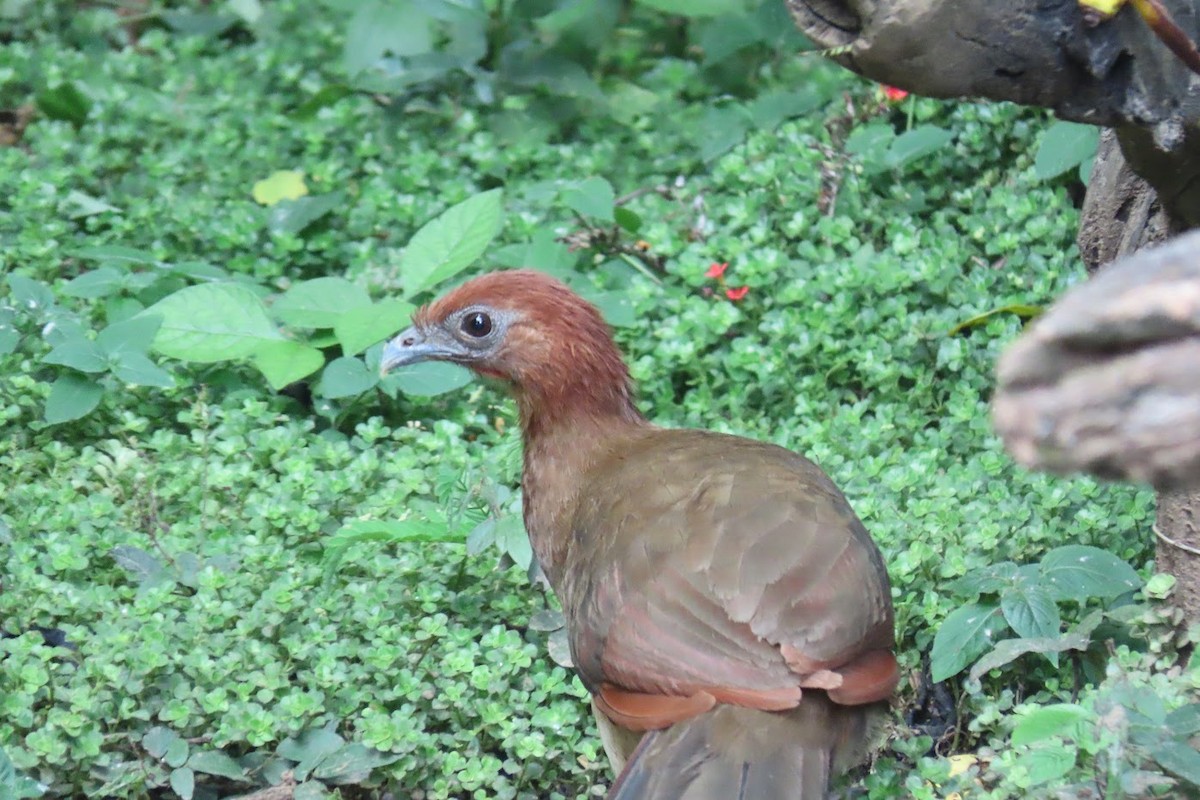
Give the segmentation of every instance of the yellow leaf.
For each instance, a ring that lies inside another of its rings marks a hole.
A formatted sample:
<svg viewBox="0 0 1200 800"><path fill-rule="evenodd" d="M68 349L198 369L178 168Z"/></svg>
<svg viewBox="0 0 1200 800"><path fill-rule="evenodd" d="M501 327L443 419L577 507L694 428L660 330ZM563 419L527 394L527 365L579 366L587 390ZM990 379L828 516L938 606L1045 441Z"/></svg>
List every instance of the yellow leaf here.
<svg viewBox="0 0 1200 800"><path fill-rule="evenodd" d="M950 769L949 776L954 777L964 773L977 762L977 758L973 755L967 754L953 755L949 758L950 764Z"/></svg>
<svg viewBox="0 0 1200 800"><path fill-rule="evenodd" d="M1126 2L1126 0L1078 0L1080 6L1086 9L1091 9L1099 13L1103 19L1107 19L1115 15Z"/></svg>
<svg viewBox="0 0 1200 800"><path fill-rule="evenodd" d="M274 172L266 178L255 183L252 191L252 195L256 202L266 206L272 206L283 200L292 200L300 198L308 194L308 189L304 180L304 172L283 170Z"/></svg>

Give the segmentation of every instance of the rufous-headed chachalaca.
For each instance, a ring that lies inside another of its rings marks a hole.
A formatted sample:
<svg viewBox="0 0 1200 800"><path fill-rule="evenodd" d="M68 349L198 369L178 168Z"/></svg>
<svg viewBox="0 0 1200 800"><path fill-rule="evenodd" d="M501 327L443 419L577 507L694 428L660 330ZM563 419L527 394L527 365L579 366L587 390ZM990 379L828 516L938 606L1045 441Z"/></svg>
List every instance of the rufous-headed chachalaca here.
<svg viewBox="0 0 1200 800"><path fill-rule="evenodd" d="M898 682L889 580L879 551L837 487L815 464L779 446L713 432L657 428L635 408L630 375L599 311L557 280L532 270L494 272L468 282L415 313L413 325L386 344L383 369L434 359L455 362L510 384L518 403L524 442L524 515L533 550L564 608L576 670L590 692L607 751L620 773L608 797L624 800L812 800L826 796L831 775L862 760L870 726Z"/></svg>

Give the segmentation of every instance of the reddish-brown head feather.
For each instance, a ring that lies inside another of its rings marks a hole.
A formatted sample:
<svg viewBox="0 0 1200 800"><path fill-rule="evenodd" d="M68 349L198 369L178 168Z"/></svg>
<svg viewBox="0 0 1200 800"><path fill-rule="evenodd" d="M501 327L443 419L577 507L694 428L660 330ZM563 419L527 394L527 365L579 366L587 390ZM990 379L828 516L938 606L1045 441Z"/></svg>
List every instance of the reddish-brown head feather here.
<svg viewBox="0 0 1200 800"><path fill-rule="evenodd" d="M633 404L633 395L629 372L599 311L557 279L532 270L511 270L485 274L466 283L416 312L412 321L419 328L440 324L464 309L479 306L512 312L513 318L500 347L488 358L469 365L482 374L502 378L514 384L526 429L570 415L611 416L627 419L641 418Z"/></svg>

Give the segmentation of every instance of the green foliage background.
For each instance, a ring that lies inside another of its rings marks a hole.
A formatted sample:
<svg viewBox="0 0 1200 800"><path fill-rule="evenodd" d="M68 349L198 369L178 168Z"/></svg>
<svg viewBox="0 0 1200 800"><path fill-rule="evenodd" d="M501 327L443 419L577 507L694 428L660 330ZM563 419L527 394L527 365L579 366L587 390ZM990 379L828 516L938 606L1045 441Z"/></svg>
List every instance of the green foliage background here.
<svg viewBox="0 0 1200 800"><path fill-rule="evenodd" d="M887 555L906 681L899 705L909 707L939 624L965 601L946 586L971 570L1008 560L1026 564L1063 543L1100 546L1149 575L1151 494L1136 489L1028 474L1014 467L990 431L987 405L995 359L1023 322L995 308L1046 304L1084 274L1075 247L1074 175L1048 183L1033 165L1045 117L1012 107L913 100L889 107L870 86L797 49L759 4L713 4L752 32L732 51L713 23L616 3L613 23L598 33L563 16L571 3L515 11L487 5L506 49L452 63L413 60L355 77L347 68L355 4L291 1L184 6L146 17L134 47L113 6L7 2L10 30L0 56L0 107L12 108L54 91L16 147L0 147L0 263L5 273L45 282L60 302L96 329L130 312L115 301L65 297L62 286L96 266L71 254L85 247L124 245L169 263L204 262L269 293L310 277L345 276L381 299L400 295L404 246L423 222L478 192L503 186L506 216L498 242L475 270L525 263L562 273L594 296L619 298L611 312L650 417L661 424L715 428L773 441L811 455L843 488ZM18 770L56 795L140 797L163 785L180 796L223 797L276 781L291 767L310 796L529 797L595 797L610 780L579 683L546 655L548 634L530 620L550 602L521 572L455 544L352 544L330 572L325 545L346 521L441 516L481 481L512 488L519 477L514 408L497 390L477 384L437 398L369 391L342 400L272 392L249 364L161 365L173 376L165 388L112 384L95 412L70 424L47 426L42 413L55 367L36 328L0 355L0 628L15 634L37 625L61 629L78 650L48 647L35 632L0 640L0 747ZM1023 669L950 684L963 726L940 745L897 721L871 774L856 776L867 797L942 797L952 751L976 751L983 760L959 780L977 797L1024 797L1033 778L1007 755L1014 705L1071 701L1071 668L1028 657ZM553 240L587 226L563 191L598 175L620 195L659 186L621 205L639 219L636 235L571 251ZM1163 621L1148 610L1141 638L1121 639L1107 679L1150 685L1175 707L1195 687L1190 672L1159 679ZM298 230L278 225L250 193L255 183L280 170L302 171L313 195L340 192L341 202ZM1104 762L1097 745L1052 780L1091 781ZM712 262L729 262L725 285L750 287L737 303L703 274ZM660 270L631 255L637 239L659 260ZM564 87L528 65L578 79Z"/></svg>

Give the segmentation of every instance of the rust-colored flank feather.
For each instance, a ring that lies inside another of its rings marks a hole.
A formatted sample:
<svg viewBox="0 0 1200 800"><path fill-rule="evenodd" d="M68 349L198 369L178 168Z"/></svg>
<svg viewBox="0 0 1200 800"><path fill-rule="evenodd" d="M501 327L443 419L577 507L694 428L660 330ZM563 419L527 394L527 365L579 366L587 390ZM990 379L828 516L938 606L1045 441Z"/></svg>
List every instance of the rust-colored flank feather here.
<svg viewBox="0 0 1200 800"><path fill-rule="evenodd" d="M591 692L607 751L618 768L632 754L617 731L648 731L609 796L617 800L814 799L824 797L830 775L862 757L871 718L898 684L889 581L881 554L839 490L814 463L775 445L703 431L662 429L647 422L636 409L630 375L600 313L558 280L529 270L494 272L469 282L416 312L414 325L425 330L460 319L466 310L490 310L504 320L503 338L468 366L509 382L518 401L525 447L523 479L525 521L533 549L564 608L578 675Z"/></svg>

